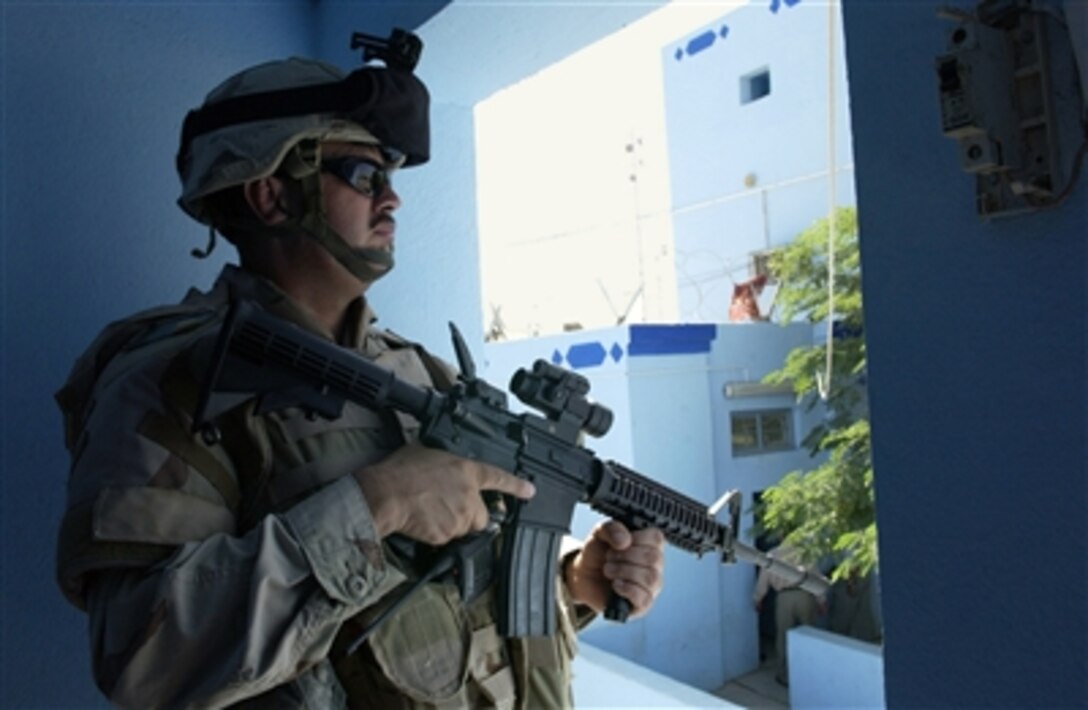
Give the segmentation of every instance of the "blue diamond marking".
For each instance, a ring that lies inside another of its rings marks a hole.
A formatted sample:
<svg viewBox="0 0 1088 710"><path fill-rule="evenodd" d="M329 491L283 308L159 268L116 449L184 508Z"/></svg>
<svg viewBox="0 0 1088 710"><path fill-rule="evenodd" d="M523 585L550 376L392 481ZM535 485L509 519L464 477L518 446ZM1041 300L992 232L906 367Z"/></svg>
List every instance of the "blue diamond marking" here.
<svg viewBox="0 0 1088 710"><path fill-rule="evenodd" d="M676 60L677 61L683 60L682 59L684 55L684 51L682 48L678 48L675 53L674 56Z"/></svg>
<svg viewBox="0 0 1088 710"><path fill-rule="evenodd" d="M723 25L719 31L719 35L723 40L727 37L730 31L729 27L727 25Z"/></svg>
<svg viewBox="0 0 1088 710"><path fill-rule="evenodd" d="M569 348L566 355L568 363L575 369L597 366L604 362L607 354L603 346L600 342L588 342L573 345Z"/></svg>
<svg viewBox="0 0 1088 710"><path fill-rule="evenodd" d="M552 364L559 365L563 362L563 357L561 353L556 349L553 353L551 357Z"/></svg>
<svg viewBox="0 0 1088 710"><path fill-rule="evenodd" d="M708 48L714 44L716 37L714 31L708 30L697 36L689 41L686 47L686 52L690 57Z"/></svg>
<svg viewBox="0 0 1088 710"><path fill-rule="evenodd" d="M623 355L623 350L618 343L614 343L610 351L611 356L615 362L619 362Z"/></svg>

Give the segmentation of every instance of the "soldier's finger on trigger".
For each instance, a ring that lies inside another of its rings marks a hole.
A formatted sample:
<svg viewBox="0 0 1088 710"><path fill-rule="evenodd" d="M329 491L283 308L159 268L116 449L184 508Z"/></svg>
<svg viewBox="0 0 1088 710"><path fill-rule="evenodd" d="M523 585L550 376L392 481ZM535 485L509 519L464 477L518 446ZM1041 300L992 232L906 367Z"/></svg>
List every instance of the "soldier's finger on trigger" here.
<svg viewBox="0 0 1088 710"><path fill-rule="evenodd" d="M497 467L480 463L476 470L480 490L493 490L512 495L527 500L535 494L535 486L530 482L513 475Z"/></svg>

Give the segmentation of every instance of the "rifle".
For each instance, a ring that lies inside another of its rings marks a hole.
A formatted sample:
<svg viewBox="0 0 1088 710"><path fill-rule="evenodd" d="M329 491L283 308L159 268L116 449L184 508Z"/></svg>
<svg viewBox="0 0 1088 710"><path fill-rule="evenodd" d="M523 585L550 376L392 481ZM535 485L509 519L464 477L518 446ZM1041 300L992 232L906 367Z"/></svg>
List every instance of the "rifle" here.
<svg viewBox="0 0 1088 710"><path fill-rule="evenodd" d="M417 585L492 551L486 543L500 526L503 534L497 581L497 621L500 635L516 637L553 634L556 625L555 580L561 538L568 533L575 505L581 502L634 530L657 526L669 544L694 554L718 553L722 563L750 562L789 579L797 586L819 596L827 592L828 582L820 575L779 561L736 539L740 509L740 492L727 493L712 512L703 504L614 461L603 461L580 443L582 433L601 437L612 425L611 411L586 399L591 385L584 377L541 360L514 374L509 389L524 403L540 412L515 414L508 409L506 394L477 376L469 350L452 322L450 326L461 375L451 390L441 392L402 381L395 374L357 354L272 315L250 302L234 300L206 359L206 379L193 419L193 429L213 444L219 437L213 417L257 394L257 413L297 406L329 419L338 417L346 400L373 409L395 409L418 419L422 444L500 467L535 484L536 494L528 502L504 495L505 511L493 514L493 529L451 543ZM461 575L462 594L470 596L490 582L490 577L471 574L471 563ZM622 622L629 616L630 602L613 593L604 616ZM729 507L730 521L723 524L714 515L722 504Z"/></svg>

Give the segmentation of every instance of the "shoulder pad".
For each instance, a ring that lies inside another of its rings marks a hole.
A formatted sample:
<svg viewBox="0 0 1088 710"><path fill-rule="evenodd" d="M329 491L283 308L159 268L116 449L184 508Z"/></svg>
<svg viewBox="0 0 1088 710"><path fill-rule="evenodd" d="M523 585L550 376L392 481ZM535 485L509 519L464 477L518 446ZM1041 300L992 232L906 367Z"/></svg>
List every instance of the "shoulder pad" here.
<svg viewBox="0 0 1088 710"><path fill-rule="evenodd" d="M181 304L150 309L107 325L90 346L76 361L65 384L54 396L65 418L66 444L70 450L82 426L86 405L108 369L118 370L114 374L129 368L116 369L116 363L130 355L135 355L127 364L134 365L169 346L180 348L194 333L203 332L206 326L219 320L220 313L210 307Z"/></svg>

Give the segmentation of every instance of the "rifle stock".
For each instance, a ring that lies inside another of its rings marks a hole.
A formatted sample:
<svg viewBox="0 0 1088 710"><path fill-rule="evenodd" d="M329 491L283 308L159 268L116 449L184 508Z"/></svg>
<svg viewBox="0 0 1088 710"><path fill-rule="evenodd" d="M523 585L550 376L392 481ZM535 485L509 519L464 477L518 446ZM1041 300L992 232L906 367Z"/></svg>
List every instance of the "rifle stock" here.
<svg viewBox="0 0 1088 710"><path fill-rule="evenodd" d="M824 578L787 566L735 540L739 504L732 506L731 525L718 521L703 504L613 461L603 461L579 443L582 433L603 434L611 423L611 413L583 398L590 386L584 378L541 361L515 375L510 386L522 400L548 414L510 412L505 393L476 377L465 347L454 328L455 348L461 361L462 378L450 391L440 392L401 381L391 372L357 354L272 315L249 302L234 302L211 352L203 355L208 377L192 427L214 439L214 418L244 397L258 396L258 412L293 404L330 418L338 417L346 400L370 408L393 408L419 419L421 443L494 465L533 482L538 492L529 502L507 497L502 525L503 540L498 572L498 626L502 636L551 635L556 625L555 579L560 545L579 502L634 529L657 526L671 545L700 556L715 551L725 563L739 559L791 575L801 587L820 595L827 590ZM631 607L615 594L605 616L624 621Z"/></svg>

